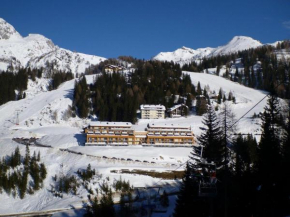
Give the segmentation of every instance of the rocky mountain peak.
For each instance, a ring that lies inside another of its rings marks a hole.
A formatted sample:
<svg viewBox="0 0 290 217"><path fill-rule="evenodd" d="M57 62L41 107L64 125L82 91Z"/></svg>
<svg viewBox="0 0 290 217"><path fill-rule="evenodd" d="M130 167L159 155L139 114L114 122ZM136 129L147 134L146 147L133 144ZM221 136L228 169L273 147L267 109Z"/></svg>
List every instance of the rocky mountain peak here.
<svg viewBox="0 0 290 217"><path fill-rule="evenodd" d="M5 21L4 19L0 18L0 40L7 40L13 38L22 38L20 34L16 31L14 27Z"/></svg>

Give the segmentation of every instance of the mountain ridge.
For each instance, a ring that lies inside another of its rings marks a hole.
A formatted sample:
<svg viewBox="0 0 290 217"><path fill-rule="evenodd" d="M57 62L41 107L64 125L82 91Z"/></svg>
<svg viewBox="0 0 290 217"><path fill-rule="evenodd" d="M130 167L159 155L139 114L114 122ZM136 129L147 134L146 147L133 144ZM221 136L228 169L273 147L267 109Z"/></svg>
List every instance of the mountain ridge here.
<svg viewBox="0 0 290 217"><path fill-rule="evenodd" d="M222 55L228 54L252 48L256 48L260 46L263 46L263 44L257 40L247 36L234 36L227 44L213 48L210 47L194 49L187 47L184 46L174 51L170 52L161 52L152 58L153 60L166 61L172 61L176 63L178 63L182 65L195 61L199 62L202 58L207 57Z"/></svg>
<svg viewBox="0 0 290 217"><path fill-rule="evenodd" d="M26 37L22 37L11 24L7 23L4 19L0 18L0 70L4 71L8 69L11 71L15 71L20 68L44 68L49 71L69 71L75 74L85 72L85 69L92 65L98 64L100 62L106 60L106 58L97 56L74 52L63 48L61 48L54 44L53 41L40 34L30 34Z"/></svg>

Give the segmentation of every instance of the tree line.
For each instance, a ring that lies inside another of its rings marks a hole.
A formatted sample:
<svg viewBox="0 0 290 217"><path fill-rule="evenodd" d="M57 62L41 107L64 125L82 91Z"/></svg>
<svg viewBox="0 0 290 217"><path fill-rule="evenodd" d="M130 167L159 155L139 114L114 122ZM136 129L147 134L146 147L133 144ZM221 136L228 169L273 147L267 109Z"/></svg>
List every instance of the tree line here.
<svg viewBox="0 0 290 217"><path fill-rule="evenodd" d="M191 108L191 101L196 97L196 88L192 83L189 75L183 75L180 66L172 62L166 62L135 60L134 64L136 68L134 72L130 73L126 76L119 73L103 73L99 75L93 84L87 87L85 77L81 78L75 85L74 98L74 104L80 117L86 117L91 109L91 114L96 114L101 121L129 121L135 123L137 119L137 111L141 104L161 104L167 107L173 106L177 95L179 96L179 101L176 103L185 103Z"/></svg>
<svg viewBox="0 0 290 217"><path fill-rule="evenodd" d="M39 69L24 68L20 68L17 72L6 71L0 72L0 105L4 104L7 102L22 99L26 97L25 91L27 88L28 82L28 78L34 81L38 78L42 77L44 69L43 68ZM50 75L51 83L49 89L52 90L56 89L62 83L69 80L74 79L74 75L70 72L66 72L58 71Z"/></svg>
<svg viewBox="0 0 290 217"><path fill-rule="evenodd" d="M10 101L15 100L21 99L26 96L23 95L23 91L27 89L28 77L28 75L27 70L21 68L18 72L14 73L8 72L8 71L0 73L0 105ZM16 94L15 90L17 90L19 94Z"/></svg>
<svg viewBox="0 0 290 217"><path fill-rule="evenodd" d="M290 46L290 41L285 40L274 47L269 45L265 45L254 49L254 48L225 55L214 56L207 58L203 58L199 64L193 62L183 65L182 69L186 71L191 71L200 72L208 69L209 68L216 68L216 74L220 76L220 70L222 66L226 66L226 72L222 76L249 87L267 90L271 92L274 87L279 97L286 98L290 98L290 84L285 81L289 81L290 71L289 61L283 58L277 59L277 53L289 52ZM239 57L244 68L241 72L237 67L234 74L230 74L230 69L234 63ZM261 61L261 65L256 67L257 61Z"/></svg>

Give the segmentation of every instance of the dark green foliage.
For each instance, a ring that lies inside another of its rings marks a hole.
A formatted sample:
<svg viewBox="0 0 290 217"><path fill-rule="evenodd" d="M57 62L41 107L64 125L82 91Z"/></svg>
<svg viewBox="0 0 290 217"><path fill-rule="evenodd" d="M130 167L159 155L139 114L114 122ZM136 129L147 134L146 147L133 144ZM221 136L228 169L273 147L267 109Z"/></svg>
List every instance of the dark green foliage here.
<svg viewBox="0 0 290 217"><path fill-rule="evenodd" d="M224 147L222 145L221 139L222 132L221 130L219 121L213 108L211 104L210 106L209 104L207 112L202 122L205 126L206 128L203 129L203 131L199 137L197 137L197 138L199 145L203 146L203 157L207 159L210 163L212 161L216 163L221 164L223 156L224 151Z"/></svg>
<svg viewBox="0 0 290 217"><path fill-rule="evenodd" d="M242 135L238 135L235 141L234 142L233 146L235 153L235 170L234 170L237 176L237 177L241 177L243 173L249 172L253 172L253 165L257 163L257 143L255 138L250 134L246 136L248 137L243 137Z"/></svg>
<svg viewBox="0 0 290 217"><path fill-rule="evenodd" d="M37 163L35 158L32 158L30 164L30 166L29 171L30 169L30 174L32 177L34 181L34 184L33 189L35 190L39 190L40 186L41 179L40 178L40 169L38 164Z"/></svg>
<svg viewBox="0 0 290 217"><path fill-rule="evenodd" d="M188 164L186 173L176 205L175 212L175 216L190 216L225 216L225 212L230 216L236 217L245 216L276 216L280 217L289 215L290 209L290 204L289 197L290 193L289 150L289 117L287 116L286 120L282 121L279 103L275 96L271 96L262 116L262 134L259 146L252 135L238 135L236 139L231 140L229 135L234 133L230 126L232 116L225 104L226 110L221 111L223 113L221 121L224 122L217 127L221 133L216 133L224 147L226 137L227 139L227 144L230 144L227 155L222 153L218 154L219 158L217 162L217 178L218 182L216 183L217 193L216 198L208 198L198 197L198 191L199 187L198 182L194 184L197 179L205 180L207 172L202 166L203 164L198 160L193 163ZM203 132L199 138L199 142L206 144L204 149L203 160L209 162L213 158L207 153L206 146L210 140L208 135ZM192 161L197 158L200 154L195 146L194 151L190 157ZM208 124L204 123L207 129L203 131L208 132ZM194 215L190 211L194 209ZM226 131L228 135L225 137Z"/></svg>
<svg viewBox="0 0 290 217"><path fill-rule="evenodd" d="M217 67L217 72L220 65L226 65L227 67L226 73L223 76L247 86L255 88L264 89L271 92L273 88L273 84L277 86L276 91L279 97L286 98L290 98L290 83L283 83L287 81L290 75L290 67L289 62L285 61L285 59L278 60L276 56L275 52L281 52L282 46L273 47L265 45L254 49L250 49L226 55L209 57L210 58L204 58L198 66L195 62L188 64L183 65L183 70L201 72L209 68ZM241 62L244 68L244 73L240 72L236 69L233 78L231 78L228 69L237 58L241 58ZM254 71L254 66L257 62L258 59L261 63L261 69ZM289 49L289 40L285 40L280 44L285 44L285 48ZM278 86L281 82L283 84Z"/></svg>
<svg viewBox="0 0 290 217"><path fill-rule="evenodd" d="M285 189L283 189L284 175L281 175L284 173L282 164L283 160L282 154L282 121L280 107L278 97L271 95L268 100L267 104L261 118L262 120L262 134L259 146L258 153L257 173L258 177L258 181L260 185L260 190L258 195L259 201L257 211L259 215L264 216L270 213L273 216L281 216L281 212L285 211L281 207L285 201L283 196ZM289 195L284 197L287 198L288 196L288 204L289 202ZM289 182L287 185L289 186Z"/></svg>
<svg viewBox="0 0 290 217"><path fill-rule="evenodd" d="M12 166L10 167L14 168L19 165L21 164L21 157L19 149L19 147L16 148L14 153L12 153L10 160L10 165L8 166Z"/></svg>
<svg viewBox="0 0 290 217"><path fill-rule="evenodd" d="M43 182L46 177L46 169L44 164L41 162L40 166L34 157L30 158L29 153L29 148L27 145L26 150L26 157L21 156L18 146L15 150L11 155L12 156L7 156L0 161L0 194L2 189L7 193L12 195L14 198L18 194L21 199L23 199L26 193L34 194L34 190L39 190ZM29 175L31 177L31 181L32 182L28 183L28 179Z"/></svg>
<svg viewBox="0 0 290 217"><path fill-rule="evenodd" d="M280 161L281 157L280 158L281 148L281 126L282 122L280 106L279 103L278 98L273 95L271 95L268 100L267 106L264 111L261 118L262 120L262 133L261 140L259 146L259 159L258 166L262 180L267 177L268 180L274 181L277 176L279 172L278 169L280 165Z"/></svg>
<svg viewBox="0 0 290 217"><path fill-rule="evenodd" d="M82 171L78 170L77 173L82 179L84 181L90 181L96 173L94 168L92 171L91 166L92 165L88 164L87 169Z"/></svg>
<svg viewBox="0 0 290 217"><path fill-rule="evenodd" d="M77 189L79 186L79 184L75 176L74 175L68 176L70 175L63 176L65 175L61 175L59 176L55 176L55 180L56 184L55 189L52 193L56 196L58 196L62 197L62 193L66 193L67 194L71 193L75 195L76 195L77 191Z"/></svg>
<svg viewBox="0 0 290 217"><path fill-rule="evenodd" d="M88 116L89 110L89 92L85 76L81 77L83 78L80 78L79 82L75 82L74 92L74 96L73 105L75 106L79 116L82 118L86 118Z"/></svg>
<svg viewBox="0 0 290 217"><path fill-rule="evenodd" d="M222 88L221 87L218 94L217 103L220 104L221 104L222 100L223 94Z"/></svg>
<svg viewBox="0 0 290 217"><path fill-rule="evenodd" d="M29 68L25 69L21 68L16 72L15 73L6 71L7 72L0 72L0 105L5 103L9 101L18 100L22 99L26 97L26 93L24 91L27 89L28 79L29 78L34 81L36 80L36 77L40 78L42 77L43 69L32 69L32 70ZM61 72L56 72L51 76L52 80L51 89L56 89L59 85L65 81L67 81L73 79L73 74L70 72L67 73L59 71ZM17 90L19 94L15 94L15 90Z"/></svg>
<svg viewBox="0 0 290 217"><path fill-rule="evenodd" d="M29 166L30 158L30 150L28 145L26 145L26 151L24 160L24 164L27 168Z"/></svg>
<svg viewBox="0 0 290 217"><path fill-rule="evenodd" d="M9 101L11 101L23 98L23 94L16 96L15 91L16 90L17 90L22 93L22 91L26 90L27 89L28 75L26 70L24 69L20 69L19 71L15 73L9 72L0 72L0 105L1 105Z"/></svg>
<svg viewBox="0 0 290 217"><path fill-rule="evenodd" d="M133 216L131 217L135 216L134 212L132 208L132 203L135 201L133 201L131 192L127 192L129 193L121 193L120 202L120 210L119 215L122 217L128 217Z"/></svg>
<svg viewBox="0 0 290 217"><path fill-rule="evenodd" d="M102 196L100 200L100 217L104 217L109 216L114 217L115 215L114 202L113 204L112 192L108 185L105 183L101 186Z"/></svg>
<svg viewBox="0 0 290 217"><path fill-rule="evenodd" d="M115 73L111 74L105 73L98 77L91 89L93 106L95 112L101 121L129 121L135 123L137 119L136 112L139 108L141 104L162 104L168 107L173 105L174 95L187 98L188 95L195 96L195 87L193 86L189 75L182 75L179 65L171 62L146 61L138 60L135 60L136 70L125 77L120 73Z"/></svg>
<svg viewBox="0 0 290 217"><path fill-rule="evenodd" d="M209 207L205 200L203 199L198 197L199 182L198 179L192 175L196 173L194 168L192 168L188 163L187 165L184 177L182 180L182 182L176 203L176 204L174 212L174 217L185 217L200 216L204 216L204 217L209 215Z"/></svg>
<svg viewBox="0 0 290 217"><path fill-rule="evenodd" d="M59 71L61 72L57 72L52 75L52 80L51 89L53 90L57 89L60 84L66 81L72 80L74 77L73 73L69 72L63 72Z"/></svg>
<svg viewBox="0 0 290 217"><path fill-rule="evenodd" d="M202 93L202 91L201 86L199 81L198 83L196 93L197 95L201 95Z"/></svg>
<svg viewBox="0 0 290 217"><path fill-rule="evenodd" d="M124 193L128 192L127 193L131 191L132 190L130 184L130 182L129 181L125 182L127 181L121 179L121 176L120 179L115 181L113 185L113 186L118 193L119 191Z"/></svg>
<svg viewBox="0 0 290 217"><path fill-rule="evenodd" d="M89 203L87 207L87 212L85 215L85 216L100 217L113 217L115 216L115 212L114 205L112 197L112 193L111 189L106 185L108 184L104 184L101 186L102 190L102 196L99 202L96 196L92 198L90 196L88 197L89 201Z"/></svg>
<svg viewBox="0 0 290 217"><path fill-rule="evenodd" d="M206 98L202 95L198 95L196 98L196 114L200 116L207 112L207 105L208 103Z"/></svg>
<svg viewBox="0 0 290 217"><path fill-rule="evenodd" d="M290 192L290 169L289 171L290 165L290 108L289 111L288 116L285 122L285 132L283 140L282 153L282 164L283 178L282 187L283 185L284 198L289 198ZM289 199L287 204L287 202L286 201L286 206L288 206L288 209L286 211L286 213L290 213Z"/></svg>

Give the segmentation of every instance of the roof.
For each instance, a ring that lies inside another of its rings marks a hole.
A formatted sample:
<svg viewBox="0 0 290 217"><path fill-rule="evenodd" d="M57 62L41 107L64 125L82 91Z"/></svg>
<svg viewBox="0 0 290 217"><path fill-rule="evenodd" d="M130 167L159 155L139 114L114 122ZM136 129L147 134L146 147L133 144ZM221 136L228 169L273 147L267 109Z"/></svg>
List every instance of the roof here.
<svg viewBox="0 0 290 217"><path fill-rule="evenodd" d="M142 104L141 106L140 104L140 109L143 110L165 110L163 111L167 110L165 108L165 106L158 104L160 105L152 105L146 104Z"/></svg>
<svg viewBox="0 0 290 217"><path fill-rule="evenodd" d="M90 126L98 126L102 127L106 126L115 127L131 127L132 125L132 123L128 122L106 122L94 121L90 123Z"/></svg>
<svg viewBox="0 0 290 217"><path fill-rule="evenodd" d="M124 67L122 66L110 65L106 65L105 68L116 69L124 69Z"/></svg>
<svg viewBox="0 0 290 217"><path fill-rule="evenodd" d="M172 124L163 124L149 123L148 126L150 128L173 128L184 129L188 129L192 126L188 125Z"/></svg>
<svg viewBox="0 0 290 217"><path fill-rule="evenodd" d="M189 107L184 104L179 104L177 105L172 106L174 107L168 108L168 111L172 111L180 107L184 106L188 108Z"/></svg>

